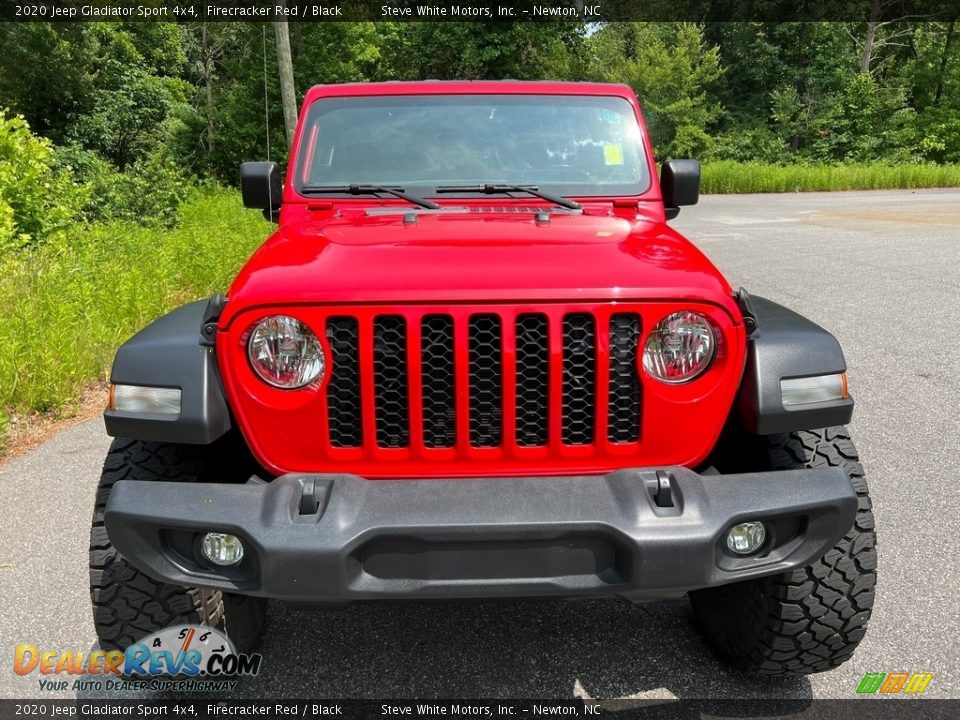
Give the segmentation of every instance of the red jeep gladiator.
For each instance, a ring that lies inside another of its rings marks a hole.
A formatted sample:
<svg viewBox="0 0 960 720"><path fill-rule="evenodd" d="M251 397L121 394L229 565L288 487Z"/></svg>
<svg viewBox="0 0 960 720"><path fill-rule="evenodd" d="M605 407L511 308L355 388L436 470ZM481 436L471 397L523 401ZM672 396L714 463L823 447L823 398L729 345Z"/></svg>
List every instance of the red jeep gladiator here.
<svg viewBox="0 0 960 720"><path fill-rule="evenodd" d="M666 160L659 172L637 99L627 86L580 82L432 82L319 85L306 94L284 181L276 162L245 163L241 169L243 201L279 223L224 294L186 305L153 322L118 349L105 428L114 437L97 494L91 540L91 589L96 628L102 648L121 649L162 627L197 622L224 629L238 647L250 648L263 628L266 598L329 608L357 601L617 597L637 602L689 596L700 631L718 656L735 668L767 674L799 674L831 669L851 657L867 626L875 593L875 539L870 500L857 453L844 426L853 415L841 347L829 332L774 302L732 288L706 257L667 223L699 195L699 164L691 160Z"/></svg>

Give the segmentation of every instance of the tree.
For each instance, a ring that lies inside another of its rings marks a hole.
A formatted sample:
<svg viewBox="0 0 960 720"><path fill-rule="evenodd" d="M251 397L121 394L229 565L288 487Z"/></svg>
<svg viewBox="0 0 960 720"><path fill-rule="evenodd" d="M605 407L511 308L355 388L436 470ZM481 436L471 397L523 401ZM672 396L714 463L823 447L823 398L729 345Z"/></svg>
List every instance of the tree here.
<svg viewBox="0 0 960 720"><path fill-rule="evenodd" d="M23 115L36 131L57 143L80 142L100 152L123 167L148 149L165 142L162 131L169 112L186 98L186 86L180 78L186 64L184 40L180 27L173 23L128 23L31 23L20 26L0 23L0 37L4 42L4 52L0 57L0 103Z"/></svg>
<svg viewBox="0 0 960 720"><path fill-rule="evenodd" d="M858 45L860 50L860 72L868 73L874 70L874 61L878 54L891 47L902 46L902 40L912 34L916 24L904 22L905 18L890 20L881 19L887 16L891 9L899 5L899 0L871 0L862 43L851 31L851 36Z"/></svg>
<svg viewBox="0 0 960 720"><path fill-rule="evenodd" d="M943 94L944 80L947 74L947 70L953 41L955 34L956 19L951 19L946 32L937 77L936 87L934 101L933 105L939 105Z"/></svg>
<svg viewBox="0 0 960 720"><path fill-rule="evenodd" d="M94 150L109 160L121 171L166 143L163 127L174 106L186 102L187 85L179 79L157 77L132 68L122 74L117 87L110 89L97 89L92 96L95 109L77 117L67 136L70 141L79 143L83 147Z"/></svg>
<svg viewBox="0 0 960 720"><path fill-rule="evenodd" d="M216 34L210 34L210 42L222 42L223 50L213 67L212 102L216 143L211 149L197 140L206 135L211 124L204 113L187 114L176 140L175 152L198 174L211 175L232 184L238 181L237 168L242 161L260 159L285 161L285 153L276 153L274 149L286 147L286 126L280 83L280 74L273 27L263 23L234 23L229 30L214 22ZM289 25L290 52L295 77L302 83L294 99L294 106L302 100L304 92L311 84L367 80L389 71L382 68L377 23L319 23L293 23ZM192 29L191 71L190 80L195 89L193 102L198 108L206 107L206 82L200 67L202 57L200 27L198 23ZM267 128L272 157L267 157ZM223 39L220 34L227 32L230 37Z"/></svg>
<svg viewBox="0 0 960 720"><path fill-rule="evenodd" d="M97 40L87 24L81 23L0 23L0 47L4 48L0 56L0 107L7 107L24 117L36 133L57 141L61 140L68 125L67 118L71 115L87 111L90 107L90 94L95 84L95 60L99 49Z"/></svg>
<svg viewBox="0 0 960 720"><path fill-rule="evenodd" d="M521 22L419 22L399 23L385 29L392 42L380 45L395 79L561 79L582 77L581 57L583 53L585 26L574 22Z"/></svg>
<svg viewBox="0 0 960 720"><path fill-rule="evenodd" d="M911 105L918 113L916 125L919 136L919 153L924 159L936 162L960 162L960 45L957 41L956 20L945 22L920 23L913 38L911 56L895 66L896 71L889 80L903 87L908 96Z"/></svg>
<svg viewBox="0 0 960 720"><path fill-rule="evenodd" d="M701 26L689 23L615 23L605 26L589 38L591 56L590 75L598 80L628 84L637 92L659 158L695 156L705 152L711 143L710 130L721 114L721 106L711 97L710 90L721 76L718 47L707 47Z"/></svg>
<svg viewBox="0 0 960 720"><path fill-rule="evenodd" d="M870 73L855 72L847 77L841 90L825 99L811 118L811 124L816 130L808 142L808 153L817 160L866 162L884 159L910 160L917 146L916 111L907 105L905 96L899 87L884 86Z"/></svg>
<svg viewBox="0 0 960 720"><path fill-rule="evenodd" d="M215 147L217 132L214 93L214 87L220 75L219 65L226 54L236 51L237 23L221 22L214 23L203 22L187 26L185 38L191 71L187 76L193 83L202 89L202 103L204 107L205 130L197 139L207 152L212 152Z"/></svg>
<svg viewBox="0 0 960 720"><path fill-rule="evenodd" d="M286 20L274 21L282 103L288 147L292 146L297 122L297 104L290 45L288 25Z"/></svg>

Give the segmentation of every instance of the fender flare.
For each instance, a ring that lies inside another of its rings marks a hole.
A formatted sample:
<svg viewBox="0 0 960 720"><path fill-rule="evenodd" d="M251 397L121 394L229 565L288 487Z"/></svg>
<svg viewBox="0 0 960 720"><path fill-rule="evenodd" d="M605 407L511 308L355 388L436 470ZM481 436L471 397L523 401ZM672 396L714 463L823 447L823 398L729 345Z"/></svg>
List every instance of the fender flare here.
<svg viewBox="0 0 960 720"><path fill-rule="evenodd" d="M749 295L741 289L738 297L746 318L755 327L749 338L746 364L736 406L737 415L744 428L755 434L772 434L814 429L849 423L852 417L854 402L852 396L842 400L810 404L791 409L783 408L780 381L784 379L841 373L846 371L846 363L840 344L831 333L799 314L765 298Z"/></svg>
<svg viewBox="0 0 960 720"><path fill-rule="evenodd" d="M108 409L103 413L107 435L142 440L201 445L213 443L231 428L230 414L220 379L213 347L202 342L201 332L210 322L208 307L214 303L210 300L201 300L180 307L159 318L132 337L117 350L111 373L111 383L181 389L181 411L179 416L166 418L151 414L123 412Z"/></svg>

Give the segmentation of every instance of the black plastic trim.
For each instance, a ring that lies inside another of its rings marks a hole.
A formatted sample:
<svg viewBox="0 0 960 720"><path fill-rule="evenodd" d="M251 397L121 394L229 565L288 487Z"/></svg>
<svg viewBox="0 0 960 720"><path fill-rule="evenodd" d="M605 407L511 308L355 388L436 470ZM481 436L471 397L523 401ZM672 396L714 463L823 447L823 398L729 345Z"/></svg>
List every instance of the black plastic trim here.
<svg viewBox="0 0 960 720"><path fill-rule="evenodd" d="M683 467L624 469L602 476L373 481L351 475L289 474L265 483L228 484L120 481L113 486L104 518L111 541L125 558L152 577L179 585L219 589L298 602L340 604L356 600L521 597L627 596L635 601L677 597L690 590L786 572L818 559L844 535L853 523L858 502L846 471L835 467L705 477ZM250 562L243 567L213 571L200 560L170 550L171 545L188 548L193 535L213 531L234 533L244 541ZM795 533L778 533L757 557L735 557L725 551L725 532L735 523L761 519L776 527L797 528Z"/></svg>
<svg viewBox="0 0 960 720"><path fill-rule="evenodd" d="M758 323L751 296L745 288L741 287L733 294L737 302L742 315L748 338L752 337L758 328Z"/></svg>
<svg viewBox="0 0 960 720"><path fill-rule="evenodd" d="M159 387L181 388L181 412L177 418L154 415L118 412L107 409L104 413L106 432L112 436L144 440L190 444L210 444L231 429L230 415L219 377L213 347L200 345L202 330L211 310L220 307L220 302L201 300L181 307L158 319L128 340L116 353L111 374L111 383Z"/></svg>
<svg viewBox="0 0 960 720"><path fill-rule="evenodd" d="M754 328L749 339L746 365L737 402L737 412L741 423L748 431L759 434L782 433L847 424L851 420L854 404L853 397L844 400L806 405L790 409L783 408L780 379L808 377L846 372L846 364L840 345L834 336L808 319L770 300L741 291L738 296L742 307L749 311Z"/></svg>
<svg viewBox="0 0 960 720"><path fill-rule="evenodd" d="M217 293L209 299L202 315L201 323L200 338L199 345L206 347L214 347L218 321L226 305L226 299L223 294Z"/></svg>

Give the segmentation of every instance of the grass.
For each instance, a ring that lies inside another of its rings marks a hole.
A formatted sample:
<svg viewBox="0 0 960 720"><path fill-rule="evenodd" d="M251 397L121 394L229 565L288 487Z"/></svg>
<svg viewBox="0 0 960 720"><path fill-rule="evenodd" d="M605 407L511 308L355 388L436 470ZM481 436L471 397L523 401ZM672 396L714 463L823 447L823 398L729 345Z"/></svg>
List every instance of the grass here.
<svg viewBox="0 0 960 720"><path fill-rule="evenodd" d="M5 319L0 324L0 450L8 416L13 413L58 411L77 398L86 385L107 375L116 347L153 319L182 303L225 290L237 269L268 233L270 227L257 212L243 209L236 191L206 191L183 208L183 224L175 230L152 229L121 223L77 229L67 248L46 247L0 258L0 304Z"/></svg>
<svg viewBox="0 0 960 720"><path fill-rule="evenodd" d="M960 187L960 165L894 164L789 165L785 166L757 163L722 162L704 163L702 170L702 189L704 193L767 193L829 191Z"/></svg>

